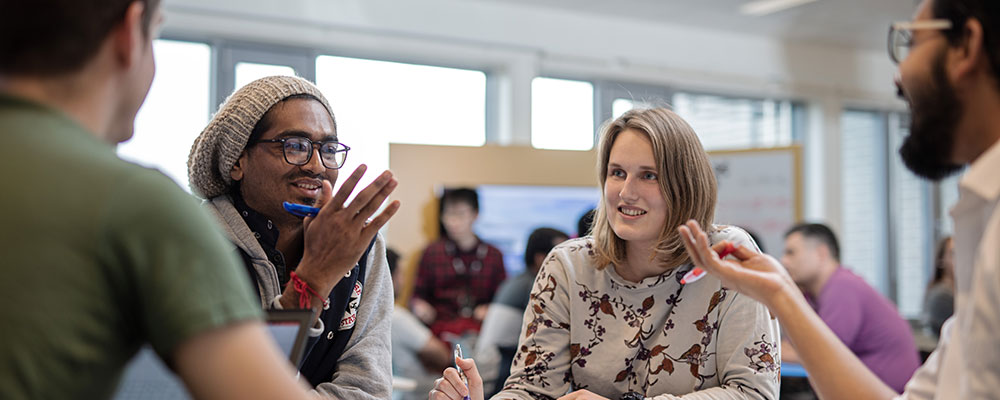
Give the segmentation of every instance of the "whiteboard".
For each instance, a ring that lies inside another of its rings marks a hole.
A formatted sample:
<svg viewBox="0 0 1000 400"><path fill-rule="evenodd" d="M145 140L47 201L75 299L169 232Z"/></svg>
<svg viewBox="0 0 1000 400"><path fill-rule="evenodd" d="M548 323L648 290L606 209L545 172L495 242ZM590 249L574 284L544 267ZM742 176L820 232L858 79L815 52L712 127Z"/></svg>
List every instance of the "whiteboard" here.
<svg viewBox="0 0 1000 400"><path fill-rule="evenodd" d="M783 254L784 232L794 224L801 220L801 195L800 146L777 148L708 152L718 183L718 196L715 219L715 224L735 225L753 232L766 252L778 258Z"/></svg>

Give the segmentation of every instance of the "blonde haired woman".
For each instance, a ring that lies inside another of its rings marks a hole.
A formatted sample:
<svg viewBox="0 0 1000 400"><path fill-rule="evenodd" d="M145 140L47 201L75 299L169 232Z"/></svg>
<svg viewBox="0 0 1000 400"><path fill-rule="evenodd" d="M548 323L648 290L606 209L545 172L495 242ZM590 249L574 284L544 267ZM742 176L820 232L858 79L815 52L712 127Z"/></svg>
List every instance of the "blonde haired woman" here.
<svg viewBox="0 0 1000 400"><path fill-rule="evenodd" d="M716 198L716 181L707 156L691 127L672 111L660 108L629 111L603 128L599 148L598 175L603 194L596 216L592 236L567 241L551 251L537 276L523 323L518 352L503 390L493 399L646 399L775 399L779 389L779 329L762 304L722 287L716 278L709 276L687 285L679 284L682 277L693 268L676 227L691 219L711 227ZM457 360L469 380L467 389L456 369L448 368L430 393L430 399L483 399L481 380L472 359ZM755 249L751 238L739 228L717 226L710 234L712 242L725 240Z"/></svg>

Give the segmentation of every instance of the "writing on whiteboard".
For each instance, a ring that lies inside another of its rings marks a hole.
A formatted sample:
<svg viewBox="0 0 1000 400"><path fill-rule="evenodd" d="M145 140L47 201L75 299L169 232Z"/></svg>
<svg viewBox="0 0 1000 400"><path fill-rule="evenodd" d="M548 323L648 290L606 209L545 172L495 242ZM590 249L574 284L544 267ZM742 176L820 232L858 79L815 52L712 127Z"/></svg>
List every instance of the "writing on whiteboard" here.
<svg viewBox="0 0 1000 400"><path fill-rule="evenodd" d="M783 252L783 232L797 222L799 187L797 180L797 147L735 152L720 152L710 153L710 158L718 183L718 197L715 220L716 224L735 225L753 232L761 246L768 253L779 257Z"/></svg>

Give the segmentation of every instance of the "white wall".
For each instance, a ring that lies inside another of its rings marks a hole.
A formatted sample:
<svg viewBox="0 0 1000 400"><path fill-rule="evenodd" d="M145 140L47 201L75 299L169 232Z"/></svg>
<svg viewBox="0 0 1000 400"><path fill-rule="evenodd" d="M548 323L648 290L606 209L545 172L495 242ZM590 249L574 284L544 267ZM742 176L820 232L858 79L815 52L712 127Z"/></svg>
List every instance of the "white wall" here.
<svg viewBox="0 0 1000 400"><path fill-rule="evenodd" d="M892 100L891 82L894 70L884 51L860 51L844 48L789 45L767 38L707 29L674 26L497 2L436 0L409 1L391 0L243 0L166 0L167 32L184 32L315 47L361 55L402 58L480 67L502 67L509 62L533 62L544 72L565 72L666 82L759 92L832 93L848 96ZM528 56L526 60L510 59L512 55Z"/></svg>
<svg viewBox="0 0 1000 400"><path fill-rule="evenodd" d="M166 35L200 38L218 37L313 48L325 53L482 69L497 77L499 114L491 142L503 144L530 144L530 79L539 74L590 79L606 79L670 85L679 88L740 95L789 97L809 102L811 123L805 137L806 218L826 221L839 229L839 119L843 104L858 104L887 109L901 109L891 82L895 71L885 52L787 43L767 37L740 34L707 28L692 28L563 11L496 1L458 0L166 0Z"/></svg>

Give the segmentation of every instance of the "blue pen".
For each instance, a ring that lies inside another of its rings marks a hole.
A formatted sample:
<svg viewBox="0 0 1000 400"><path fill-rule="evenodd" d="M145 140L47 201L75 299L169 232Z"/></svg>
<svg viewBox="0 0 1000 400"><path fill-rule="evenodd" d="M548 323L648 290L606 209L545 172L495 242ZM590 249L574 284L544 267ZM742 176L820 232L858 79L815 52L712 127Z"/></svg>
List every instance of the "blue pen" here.
<svg viewBox="0 0 1000 400"><path fill-rule="evenodd" d="M468 390L468 380L461 367L457 363L457 359L455 362L455 367L458 372L460 377L462 381L465 385ZM456 343L455 345L454 354L456 358L460 358L464 359L461 348L460 344ZM466 395L463 400L470 400L470 396Z"/></svg>
<svg viewBox="0 0 1000 400"><path fill-rule="evenodd" d="M320 208L299 204L292 203L288 202L283 202L283 206L285 210L294 215L301 217L315 217L320 210Z"/></svg>

